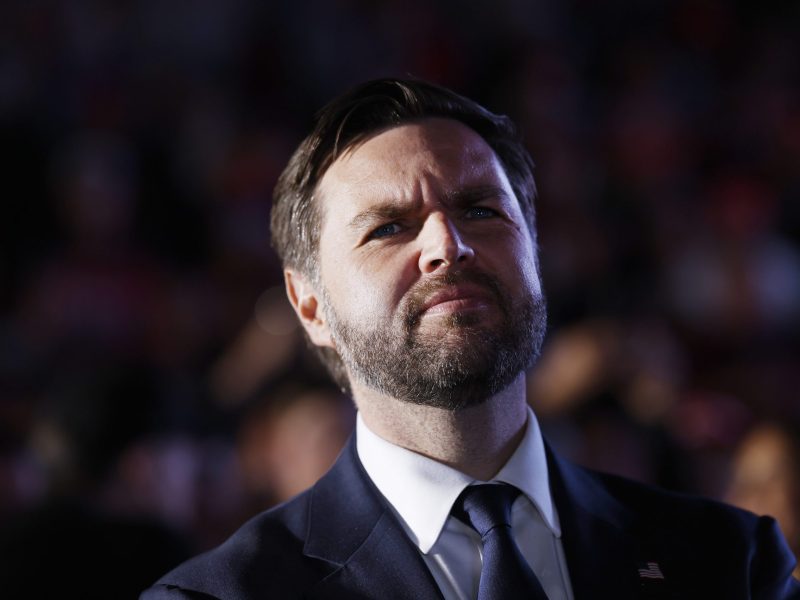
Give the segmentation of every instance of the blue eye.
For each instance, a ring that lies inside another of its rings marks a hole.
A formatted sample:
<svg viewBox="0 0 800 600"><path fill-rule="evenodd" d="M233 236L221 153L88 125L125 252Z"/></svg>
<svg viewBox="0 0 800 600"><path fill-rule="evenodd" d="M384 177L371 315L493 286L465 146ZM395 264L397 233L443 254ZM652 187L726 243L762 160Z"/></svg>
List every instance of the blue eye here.
<svg viewBox="0 0 800 600"><path fill-rule="evenodd" d="M485 219L497 216L498 213L494 210L486 207L476 206L468 209L466 213L467 218L472 219Z"/></svg>
<svg viewBox="0 0 800 600"><path fill-rule="evenodd" d="M369 235L369 239L375 239L387 237L397 234L401 231L401 226L396 223L388 223L378 227L372 231Z"/></svg>

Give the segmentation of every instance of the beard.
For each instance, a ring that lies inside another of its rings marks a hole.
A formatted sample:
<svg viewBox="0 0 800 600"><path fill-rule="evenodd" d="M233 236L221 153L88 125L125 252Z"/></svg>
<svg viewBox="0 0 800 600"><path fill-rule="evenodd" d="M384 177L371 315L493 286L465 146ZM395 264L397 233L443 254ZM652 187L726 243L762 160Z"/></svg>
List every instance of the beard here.
<svg viewBox="0 0 800 600"><path fill-rule="evenodd" d="M328 295L324 293L325 313L337 351L350 377L384 394L405 402L455 411L480 404L509 386L518 375L532 366L538 358L546 329L546 309L544 297L530 292L515 300L493 276L477 271L459 271L436 277L420 283L409 291L400 306L396 318L368 327L345 321L334 311ZM419 327L426 299L442 289L465 283L481 288L498 308L499 322L492 324L485 323L480 312L458 312L442 317L438 327L426 332Z"/></svg>

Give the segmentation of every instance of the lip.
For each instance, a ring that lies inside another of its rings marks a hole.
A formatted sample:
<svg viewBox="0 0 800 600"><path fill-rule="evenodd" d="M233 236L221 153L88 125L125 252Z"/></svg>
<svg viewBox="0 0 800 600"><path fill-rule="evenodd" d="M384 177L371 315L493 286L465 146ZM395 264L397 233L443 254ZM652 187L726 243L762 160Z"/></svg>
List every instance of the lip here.
<svg viewBox="0 0 800 600"><path fill-rule="evenodd" d="M426 300L422 305L420 309L420 314L434 314L451 313L482 309L488 306L489 300L487 293L482 289L472 286L456 286L443 289L435 293Z"/></svg>

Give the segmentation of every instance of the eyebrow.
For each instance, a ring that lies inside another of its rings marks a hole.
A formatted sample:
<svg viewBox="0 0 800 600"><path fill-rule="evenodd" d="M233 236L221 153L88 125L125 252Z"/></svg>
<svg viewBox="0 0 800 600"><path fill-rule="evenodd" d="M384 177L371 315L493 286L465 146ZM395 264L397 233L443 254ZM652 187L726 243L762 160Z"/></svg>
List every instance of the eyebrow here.
<svg viewBox="0 0 800 600"><path fill-rule="evenodd" d="M504 200L511 199L506 190L499 186L490 184L488 185L479 185L457 190L447 194L444 202L459 207L470 206L475 203L483 201L490 198L498 198Z"/></svg>
<svg viewBox="0 0 800 600"><path fill-rule="evenodd" d="M390 200L380 202L357 214L348 224L349 229L358 230L370 226L375 222L393 221L406 215L415 209L417 202L413 202L409 204L403 204ZM448 206L457 207L469 207L476 203L493 197L505 200L510 199L508 192L501 187L494 185L479 185L453 191L445 194L443 202Z"/></svg>
<svg viewBox="0 0 800 600"><path fill-rule="evenodd" d="M357 214L348 224L348 229L359 230L378 222L390 221L395 220L411 212L414 208L407 205L403 205L390 201L386 201L375 205Z"/></svg>

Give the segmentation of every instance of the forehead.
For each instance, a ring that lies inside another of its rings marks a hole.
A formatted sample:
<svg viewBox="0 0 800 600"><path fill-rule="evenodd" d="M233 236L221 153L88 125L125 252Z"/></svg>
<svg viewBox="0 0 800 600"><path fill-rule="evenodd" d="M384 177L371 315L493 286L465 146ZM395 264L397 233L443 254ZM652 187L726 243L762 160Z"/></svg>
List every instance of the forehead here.
<svg viewBox="0 0 800 600"><path fill-rule="evenodd" d="M440 118L426 118L382 131L343 153L326 171L317 187L326 213L333 198L337 199L336 210L344 209L341 196L346 194L350 204L366 197L374 198L384 196L386 200L411 194L421 185L451 188L459 188L481 179L493 179L507 187L508 181L498 158L486 141L472 129L455 120Z"/></svg>

